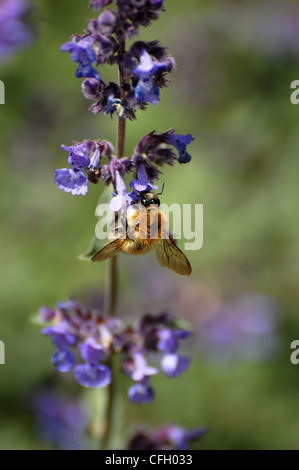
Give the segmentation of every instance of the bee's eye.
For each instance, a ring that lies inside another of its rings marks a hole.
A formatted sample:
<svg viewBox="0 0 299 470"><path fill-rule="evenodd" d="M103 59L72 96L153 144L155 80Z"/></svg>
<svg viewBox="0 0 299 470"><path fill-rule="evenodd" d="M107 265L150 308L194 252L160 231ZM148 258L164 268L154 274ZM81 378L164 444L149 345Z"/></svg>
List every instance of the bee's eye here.
<svg viewBox="0 0 299 470"><path fill-rule="evenodd" d="M147 206L149 202L147 199L143 198L141 202L143 204L141 205Z"/></svg>

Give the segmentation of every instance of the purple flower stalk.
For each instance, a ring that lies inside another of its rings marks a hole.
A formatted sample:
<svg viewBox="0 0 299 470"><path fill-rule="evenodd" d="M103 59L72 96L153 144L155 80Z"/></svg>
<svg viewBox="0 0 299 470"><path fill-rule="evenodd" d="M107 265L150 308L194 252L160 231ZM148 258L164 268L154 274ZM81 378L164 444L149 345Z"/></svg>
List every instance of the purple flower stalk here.
<svg viewBox="0 0 299 470"><path fill-rule="evenodd" d="M176 134L173 128L159 134L153 131L144 136L128 156L124 155L126 119L135 120L139 110L146 110L148 104L157 105L160 100L160 89L169 85L168 74L174 70L176 63L159 41L135 41L126 49L126 41L138 33L140 27L148 27L164 9L164 0L116 0L116 10L104 8L111 4L112 0L89 0L89 6L99 15L89 20L83 33L73 35L71 40L62 45L61 50L70 53L71 59L77 64L76 77L84 79L81 88L84 98L93 101L89 109L94 114L102 113L118 120L118 134L115 154L111 143L104 140L86 140L62 147L68 154L68 166L56 170L54 181L58 188L73 195L86 195L90 184L102 183L113 186L109 207L112 212L123 211L124 219L132 204L144 201L146 193L158 190L157 182L163 166L190 162L191 156L186 149L193 139L192 135ZM114 395L113 359L117 354L122 371L131 381L128 391L129 402L136 404L152 403L155 394L150 379L161 371L167 377L176 378L188 370L190 359L179 353L180 344L191 334L177 326L167 313L158 315L146 314L135 324L115 318L116 278L117 274L116 257L111 257L108 273L111 288L106 302L110 316L104 316L101 311L91 309L74 300L58 304L56 309L42 307L40 317L46 324L42 334L51 338L55 348L52 361L58 371L72 375L83 388L108 388L107 420L102 445L106 448L110 438ZM190 433L179 427L169 426L145 438L149 448L186 449L190 441L202 435L202 430L195 430ZM97 67L104 65L116 65L118 69L118 83L103 81ZM140 449L147 446L139 440ZM131 442L131 449L136 445L136 439ZM127 176L131 172L131 177L126 186Z"/></svg>

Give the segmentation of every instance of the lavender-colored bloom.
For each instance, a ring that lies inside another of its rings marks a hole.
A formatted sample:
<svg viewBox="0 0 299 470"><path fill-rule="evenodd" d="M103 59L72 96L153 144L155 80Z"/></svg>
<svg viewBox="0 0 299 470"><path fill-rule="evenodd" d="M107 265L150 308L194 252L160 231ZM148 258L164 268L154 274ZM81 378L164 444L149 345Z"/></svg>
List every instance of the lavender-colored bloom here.
<svg viewBox="0 0 299 470"><path fill-rule="evenodd" d="M134 68L133 72L134 74L137 78L141 78L143 76L147 76L151 77L155 75L161 68L165 70L165 64L162 62L153 61L149 53L145 50L141 53L140 60L140 64Z"/></svg>
<svg viewBox="0 0 299 470"><path fill-rule="evenodd" d="M85 387L99 388L106 387L110 384L111 378L111 373L108 367L102 365L98 365L82 364L75 367L74 372L75 377L80 384Z"/></svg>
<svg viewBox="0 0 299 470"><path fill-rule="evenodd" d="M142 353L140 352L136 352L134 353L133 353L131 361L124 367L128 370L127 374L130 375L131 379L134 381L139 382L143 380L145 378L154 375L158 374L158 370L155 368L148 366L146 359Z"/></svg>
<svg viewBox="0 0 299 470"><path fill-rule="evenodd" d="M173 353L177 351L179 345L178 341L180 340L178 339L183 339L189 337L191 333L187 331L181 330L171 330L168 328L163 328L165 329L160 329L157 333L158 339L158 343L157 347L159 351L170 353Z"/></svg>
<svg viewBox="0 0 299 470"><path fill-rule="evenodd" d="M117 15L114 11L107 9L98 17L97 22L99 29L100 33L106 36L110 36L114 31L116 24L117 19Z"/></svg>
<svg viewBox="0 0 299 470"><path fill-rule="evenodd" d="M151 433L143 431L137 431L131 439L128 445L128 450L187 450L190 446L191 442L200 438L207 432L207 428L198 428L188 431L181 427L172 425L168 425Z"/></svg>
<svg viewBox="0 0 299 470"><path fill-rule="evenodd" d="M152 388L151 388L147 379L144 379L143 381L133 384L129 389L128 393L128 397L131 403L138 404L148 403L152 403L152 402L154 398L154 393Z"/></svg>
<svg viewBox="0 0 299 470"><path fill-rule="evenodd" d="M168 138L168 143L172 145L177 149L179 153L179 157L178 159L179 163L186 163L190 162L191 158L191 156L186 150L187 145L188 145L192 142L193 138L191 134L186 135L174 134L170 134Z"/></svg>
<svg viewBox="0 0 299 470"><path fill-rule="evenodd" d="M206 428L197 428L191 431L187 431L183 428L176 426L167 426L156 433L156 439L168 442L171 447L177 450L187 450L189 447L191 442L198 439L208 432Z"/></svg>
<svg viewBox="0 0 299 470"><path fill-rule="evenodd" d="M158 189L159 188L148 181L147 175L144 162L140 161L136 166L137 167L136 169L137 177L130 182L130 187L134 189L137 192L144 192Z"/></svg>
<svg viewBox="0 0 299 470"><path fill-rule="evenodd" d="M80 63L76 71L76 75L78 78L85 77L92 77L100 81L100 76L96 69L92 67L92 63L96 61L96 55L92 47L94 43L94 39L90 36L88 36L78 41L74 40L66 43L61 46L62 51L71 53L71 59L75 62Z"/></svg>
<svg viewBox="0 0 299 470"><path fill-rule="evenodd" d="M117 193L112 199L110 202L109 206L110 210L116 212L120 210L121 208L125 206L126 208L130 205L133 200L133 198L132 194L127 192L127 189L124 181L119 171L117 169L115 172L115 185Z"/></svg>
<svg viewBox="0 0 299 470"><path fill-rule="evenodd" d="M85 195L88 191L88 180L96 183L98 179L91 178L90 174L86 175L84 171L89 171L89 173L97 169L100 163L100 158L106 155L108 148L105 144L109 144L105 141L98 143L88 140L81 143L77 143L72 146L61 146L63 150L68 151L69 155L68 161L72 168L66 168L55 170L55 176L54 183L58 184L58 189L64 190L66 192L71 192L72 195Z"/></svg>
<svg viewBox="0 0 299 470"><path fill-rule="evenodd" d="M154 77L155 73L159 70L158 63L153 61L148 53L144 51L141 57L141 64L137 66L134 70L135 76L139 78L137 85L135 89L135 96L138 101L149 102L156 106L160 98L160 92L158 87L154 82Z"/></svg>
<svg viewBox="0 0 299 470"><path fill-rule="evenodd" d="M5 62L11 58L16 49L28 45L31 39L31 35L27 27L23 22L23 18L28 10L28 2L24 0L2 0L0 3L0 63Z"/></svg>
<svg viewBox="0 0 299 470"><path fill-rule="evenodd" d="M59 349L54 352L54 353L52 357L52 361L55 366L60 372L65 373L70 371L73 367L75 363L75 360L73 355L71 351L67 349Z"/></svg>
<svg viewBox="0 0 299 470"><path fill-rule="evenodd" d="M114 0L90 0L90 2L89 6L94 9L94 11L100 10L103 6L106 6L110 4Z"/></svg>
<svg viewBox="0 0 299 470"><path fill-rule="evenodd" d="M80 348L82 358L88 363L88 364L93 365L97 364L104 356L104 349L102 345L95 341L96 340L92 337L88 337L85 343L79 345L79 350Z"/></svg>
<svg viewBox="0 0 299 470"><path fill-rule="evenodd" d="M154 77L160 69L165 70L165 64L162 62L153 61L150 55L144 50L140 57L140 64L135 68L133 72L135 76L139 79L137 85L135 89L135 97L140 101L150 102L154 105L158 104L160 94L159 89L154 82Z"/></svg>
<svg viewBox="0 0 299 470"><path fill-rule="evenodd" d="M173 165L176 158L175 153L169 148L165 148L165 144L173 146L178 150L179 156L178 161L181 163L188 163L191 159L190 154L186 151L186 147L192 142L193 138L191 134L185 135L175 134L175 130L171 128L167 131L161 134L156 134L154 130L142 138L136 147L134 153L134 159L138 159L141 155L145 154L150 161L159 166L166 164Z"/></svg>
<svg viewBox="0 0 299 470"><path fill-rule="evenodd" d="M68 322L66 321L61 321L56 325L48 327L42 330L42 334L46 336L50 335L54 344L59 348L66 348L75 344L76 340L76 336L73 333Z"/></svg>
<svg viewBox="0 0 299 470"><path fill-rule="evenodd" d="M189 358L184 357L176 354L167 354L162 358L161 363L161 365L162 369L166 375L173 378L176 377L180 376L182 373L186 371L189 366L190 362Z"/></svg>
<svg viewBox="0 0 299 470"><path fill-rule="evenodd" d="M55 170L55 176L54 183L58 184L58 189L63 190L66 192L71 192L72 195L85 195L88 191L88 180L85 174L77 168L76 168L66 169L67 168Z"/></svg>

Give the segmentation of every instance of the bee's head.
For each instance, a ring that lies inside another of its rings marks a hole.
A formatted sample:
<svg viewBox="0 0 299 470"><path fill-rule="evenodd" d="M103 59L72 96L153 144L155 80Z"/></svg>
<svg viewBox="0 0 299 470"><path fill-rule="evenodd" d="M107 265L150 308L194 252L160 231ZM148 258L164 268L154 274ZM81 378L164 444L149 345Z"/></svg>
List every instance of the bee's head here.
<svg viewBox="0 0 299 470"><path fill-rule="evenodd" d="M141 204L146 207L148 207L151 205L155 205L160 206L160 201L156 194L149 192L141 194Z"/></svg>

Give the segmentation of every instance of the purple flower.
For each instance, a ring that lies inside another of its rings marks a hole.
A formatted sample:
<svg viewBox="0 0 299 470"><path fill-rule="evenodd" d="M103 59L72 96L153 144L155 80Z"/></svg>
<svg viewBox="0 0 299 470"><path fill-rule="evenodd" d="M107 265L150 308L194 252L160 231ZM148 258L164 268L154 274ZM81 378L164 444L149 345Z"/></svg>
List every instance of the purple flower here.
<svg viewBox="0 0 299 470"><path fill-rule="evenodd" d="M95 341L96 340L92 337L88 337L85 343L79 345L79 350L80 348L82 358L89 364L92 365L97 364L104 356L104 349L102 345Z"/></svg>
<svg viewBox="0 0 299 470"><path fill-rule="evenodd" d="M154 393L152 388L151 388L147 379L144 379L143 381L133 384L129 389L128 393L128 397L131 403L137 404L148 403L152 403L154 397Z"/></svg>
<svg viewBox="0 0 299 470"><path fill-rule="evenodd" d="M190 363L190 359L182 356L178 356L177 354L167 354L162 358L161 363L162 370L166 373L165 374L172 378L180 376L183 372L185 372L188 367Z"/></svg>
<svg viewBox="0 0 299 470"><path fill-rule="evenodd" d="M137 192L144 192L152 190L156 190L159 188L148 181L147 175L144 162L140 161L136 166L136 172L137 176L136 179L135 179L131 181L130 186L132 188Z"/></svg>
<svg viewBox="0 0 299 470"><path fill-rule="evenodd" d="M85 387L99 388L106 387L110 384L111 378L111 373L108 367L101 365L79 364L81 365L76 366L74 370L75 379L76 378L78 383Z"/></svg>
<svg viewBox="0 0 299 470"><path fill-rule="evenodd" d="M177 149L179 153L179 157L178 159L179 163L186 163L190 162L191 158L191 156L186 150L187 145L188 145L192 142L193 138L191 134L186 135L172 134L168 136L168 143L172 145Z"/></svg>
<svg viewBox="0 0 299 470"><path fill-rule="evenodd" d="M109 206L110 210L115 212L119 211L124 205L126 208L132 203L130 202L134 201L132 193L128 193L127 190L125 183L119 171L117 169L115 172L115 185L117 193L112 199L110 202Z"/></svg>
<svg viewBox="0 0 299 470"><path fill-rule="evenodd" d="M67 349L59 349L54 352L54 353L52 357L52 361L56 368L61 372L65 373L70 371L73 367L75 363L75 360L73 355L71 351Z"/></svg>
<svg viewBox="0 0 299 470"><path fill-rule="evenodd" d="M71 59L75 62L80 63L76 71L76 75L78 78L85 77L92 77L100 81L100 76L96 69L92 67L92 63L96 61L96 55L92 47L94 43L94 39L90 36L84 38L79 40L74 39L74 40L66 43L61 46L61 50L67 52L71 52Z"/></svg>
<svg viewBox="0 0 299 470"><path fill-rule="evenodd" d="M106 36L110 36L114 31L116 24L117 19L117 15L114 11L107 9L98 17L97 22L97 24L99 28L100 33Z"/></svg>
<svg viewBox="0 0 299 470"><path fill-rule="evenodd" d="M138 430L131 439L128 445L128 450L186 450L189 448L192 441L200 438L207 432L207 428L198 428L188 431L181 427L172 425L168 425L151 433Z"/></svg>
<svg viewBox="0 0 299 470"><path fill-rule="evenodd" d="M10 59L16 49L28 45L31 39L31 35L27 27L23 22L23 18L28 10L28 2L24 0L2 0L0 3L0 62L5 62Z"/></svg>
<svg viewBox="0 0 299 470"><path fill-rule="evenodd" d="M101 156L103 155L103 143L97 143L93 141L85 141L81 143L77 143L72 146L61 146L63 150L68 151L69 155L68 161L72 168L66 168L55 170L55 176L54 183L58 184L58 189L63 190L66 192L71 192L72 195L85 195L88 191L88 180L95 182L92 178L88 178L83 170L95 171L99 165Z"/></svg>
<svg viewBox="0 0 299 470"><path fill-rule="evenodd" d="M113 0L90 0L90 2L89 6L94 9L94 11L100 10L103 6L106 6L113 2L111 1Z"/></svg>
<svg viewBox="0 0 299 470"><path fill-rule="evenodd" d="M46 336L48 335L52 336L52 340L55 345L59 348L66 348L75 344L76 340L76 336L70 332L70 324L66 321L61 321L56 325L48 327L42 330L42 334Z"/></svg>
<svg viewBox="0 0 299 470"><path fill-rule="evenodd" d="M133 72L135 76L139 79L137 85L135 89L135 96L139 102L140 101L150 102L154 105L158 104L160 94L159 89L154 82L154 77L160 69L165 69L165 64L162 62L153 61L150 55L144 50L140 57L140 64L135 68Z"/></svg>
<svg viewBox="0 0 299 470"><path fill-rule="evenodd" d="M132 354L132 358L125 366L126 371L133 381L140 382L145 378L154 375L158 373L158 369L148 366L147 362L144 356L141 352L136 352Z"/></svg>
<svg viewBox="0 0 299 470"><path fill-rule="evenodd" d="M176 351L177 350L179 345L178 342L179 339L183 339L189 337L191 333L187 331L181 330L170 330L169 328L165 328L163 329L162 329L157 332L158 342L158 347L157 345L158 350L163 352L172 353Z"/></svg>
<svg viewBox="0 0 299 470"><path fill-rule="evenodd" d="M186 450L190 447L190 442L199 438L206 434L207 430L206 428L197 428L191 431L187 431L181 427L175 426L167 426L156 433L156 438L158 441L161 440L168 443L173 448L177 450Z"/></svg>

